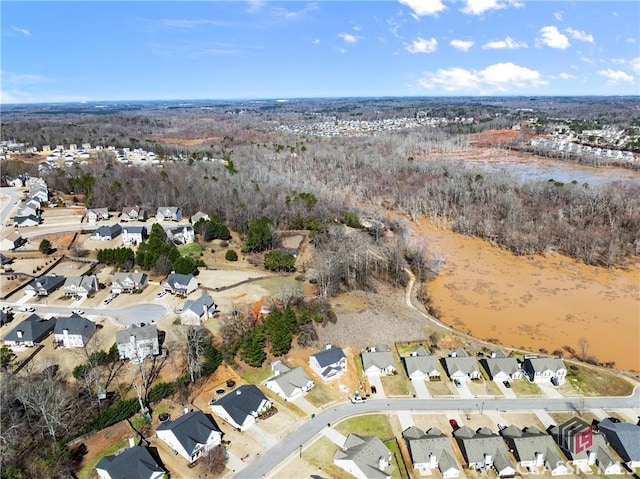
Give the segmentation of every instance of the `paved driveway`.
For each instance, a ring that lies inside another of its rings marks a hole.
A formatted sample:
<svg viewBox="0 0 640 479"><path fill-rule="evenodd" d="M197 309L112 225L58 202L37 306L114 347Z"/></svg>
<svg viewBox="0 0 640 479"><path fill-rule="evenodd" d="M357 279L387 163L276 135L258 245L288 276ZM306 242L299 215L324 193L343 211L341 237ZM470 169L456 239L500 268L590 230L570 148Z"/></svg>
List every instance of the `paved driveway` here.
<svg viewBox="0 0 640 479"><path fill-rule="evenodd" d="M461 383L460 387L456 389L460 395L461 398L467 399L471 399L475 398L474 394L471 392L466 381L462 381L459 383Z"/></svg>
<svg viewBox="0 0 640 479"><path fill-rule="evenodd" d="M372 375L368 377L367 375L370 386L376 388L376 394L372 395L374 397L378 399L386 398L387 397L384 390L381 379L379 375Z"/></svg>
<svg viewBox="0 0 640 479"><path fill-rule="evenodd" d="M539 383L536 383L548 398L561 398L565 397L554 387L551 381L544 381Z"/></svg>
<svg viewBox="0 0 640 479"><path fill-rule="evenodd" d="M508 388L500 381L495 382L495 383L501 391L503 394L505 398L516 398L517 396L511 388Z"/></svg>
<svg viewBox="0 0 640 479"><path fill-rule="evenodd" d="M428 390L426 383L424 379L411 379L417 398L424 399L428 399L432 397Z"/></svg>

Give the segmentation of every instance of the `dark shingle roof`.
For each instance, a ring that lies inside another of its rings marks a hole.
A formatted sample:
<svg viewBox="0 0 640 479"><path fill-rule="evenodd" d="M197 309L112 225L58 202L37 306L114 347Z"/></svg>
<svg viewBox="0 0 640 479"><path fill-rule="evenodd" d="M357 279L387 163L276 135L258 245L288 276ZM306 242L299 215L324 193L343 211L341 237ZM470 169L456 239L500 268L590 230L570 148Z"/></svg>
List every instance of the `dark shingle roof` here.
<svg viewBox="0 0 640 479"><path fill-rule="evenodd" d="M640 461L640 426L634 424L623 422L615 423L607 418L598 424L599 431L607 437L608 442L612 444L624 461Z"/></svg>
<svg viewBox="0 0 640 479"><path fill-rule="evenodd" d="M70 335L84 335L87 331L90 337L95 332L96 328L95 324L91 321L81 316L75 314L69 317L58 318L54 328L54 334L63 334L63 331L66 329Z"/></svg>
<svg viewBox="0 0 640 479"><path fill-rule="evenodd" d="M4 339L6 341L17 341L38 342L46 337L54 328L57 320L53 318L47 320L42 318L35 314L32 314L13 329ZM22 338L18 338L18 331L22 331Z"/></svg>
<svg viewBox="0 0 640 479"><path fill-rule="evenodd" d="M263 401L267 400L266 396L254 385L242 385L230 393L215 401L211 402L211 406L222 406L236 424L242 425L247 417L258 410Z"/></svg>
<svg viewBox="0 0 640 479"><path fill-rule="evenodd" d="M164 423L158 426L157 431L168 430L172 431L176 438L188 453L192 454L198 444L205 444L213 431L220 431L218 427L201 411L192 411L175 420Z"/></svg>
<svg viewBox="0 0 640 479"><path fill-rule="evenodd" d="M341 359L346 357L342 349L340 348L329 348L312 355L317 361L320 367L325 367L336 363L340 361Z"/></svg>
<svg viewBox="0 0 640 479"><path fill-rule="evenodd" d="M126 449L118 455L111 455L103 457L96 466L97 469L102 469L108 472L112 479L149 479L153 473L164 473L164 471L145 447L137 446Z"/></svg>

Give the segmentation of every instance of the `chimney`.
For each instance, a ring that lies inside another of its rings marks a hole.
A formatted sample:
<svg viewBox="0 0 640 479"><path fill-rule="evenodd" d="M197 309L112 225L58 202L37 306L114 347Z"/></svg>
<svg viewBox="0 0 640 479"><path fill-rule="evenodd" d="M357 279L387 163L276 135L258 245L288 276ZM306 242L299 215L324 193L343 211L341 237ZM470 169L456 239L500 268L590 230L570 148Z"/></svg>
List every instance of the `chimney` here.
<svg viewBox="0 0 640 479"><path fill-rule="evenodd" d="M64 328L63 331L63 337L64 337L63 341L63 345L68 346L69 346L69 330L66 328Z"/></svg>
<svg viewBox="0 0 640 479"><path fill-rule="evenodd" d="M328 350L332 348L332 345L333 344L330 343L326 344L326 345L325 349Z"/></svg>
<svg viewBox="0 0 640 479"><path fill-rule="evenodd" d="M592 465L596 463L596 452L591 450L589 451L588 452L588 465Z"/></svg>
<svg viewBox="0 0 640 479"><path fill-rule="evenodd" d="M493 351L491 353L491 358L496 358L496 353L497 352Z"/></svg>
<svg viewBox="0 0 640 479"><path fill-rule="evenodd" d="M135 438L131 437L129 439L129 446L130 448L135 447Z"/></svg>
<svg viewBox="0 0 640 479"><path fill-rule="evenodd" d="M450 357L457 357L457 353L456 351L452 351L450 355Z"/></svg>
<svg viewBox="0 0 640 479"><path fill-rule="evenodd" d="M184 414L190 413L189 412L189 406L184 406Z"/></svg>
<svg viewBox="0 0 640 479"><path fill-rule="evenodd" d="M18 338L23 338L23 332L22 330L18 330L16 333Z"/></svg>
<svg viewBox="0 0 640 479"><path fill-rule="evenodd" d="M539 452L535 452L537 453L535 455L536 459L535 465L536 467L544 465L544 454Z"/></svg>
<svg viewBox="0 0 640 479"><path fill-rule="evenodd" d="M435 469L437 466L437 459L435 454L431 453L430 452L429 459L430 467L431 469Z"/></svg>

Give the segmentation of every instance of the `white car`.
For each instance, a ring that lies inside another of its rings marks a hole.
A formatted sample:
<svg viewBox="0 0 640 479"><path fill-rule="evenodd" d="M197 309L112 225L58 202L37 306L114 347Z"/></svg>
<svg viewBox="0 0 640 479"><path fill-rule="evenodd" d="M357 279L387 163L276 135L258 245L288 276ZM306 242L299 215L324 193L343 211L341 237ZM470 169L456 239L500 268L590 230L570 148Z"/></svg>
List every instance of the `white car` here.
<svg viewBox="0 0 640 479"><path fill-rule="evenodd" d="M18 308L18 311L23 312L35 312L35 308L34 307L26 306L22 306Z"/></svg>
<svg viewBox="0 0 640 479"><path fill-rule="evenodd" d="M167 293L167 291L165 290L163 290L158 293L157 292L157 297L160 298L164 297Z"/></svg>
<svg viewBox="0 0 640 479"><path fill-rule="evenodd" d="M356 404L358 404L366 402L366 398L360 397L362 396L358 396L356 397L352 397L351 399L351 403Z"/></svg>
<svg viewBox="0 0 640 479"><path fill-rule="evenodd" d="M83 315L85 312L83 310L75 309L71 312L74 314L79 315Z"/></svg>

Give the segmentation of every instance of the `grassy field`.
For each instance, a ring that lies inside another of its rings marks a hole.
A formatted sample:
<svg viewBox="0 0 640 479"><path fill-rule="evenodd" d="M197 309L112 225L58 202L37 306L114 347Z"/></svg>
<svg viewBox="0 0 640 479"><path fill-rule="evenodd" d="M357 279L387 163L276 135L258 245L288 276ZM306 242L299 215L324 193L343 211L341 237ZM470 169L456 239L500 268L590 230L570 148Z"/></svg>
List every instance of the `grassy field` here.
<svg viewBox="0 0 640 479"><path fill-rule="evenodd" d="M194 258L199 257L201 252L202 252L202 248L199 243L191 243L177 246L179 251L182 256L190 256Z"/></svg>
<svg viewBox="0 0 640 479"><path fill-rule="evenodd" d="M259 384L273 375L273 371L269 367L265 365L260 368L248 368L241 373L241 377L249 384Z"/></svg>
<svg viewBox="0 0 640 479"><path fill-rule="evenodd" d="M392 428L388 416L381 414L374 414L370 415L365 415L352 418L343 421L335 426L335 429L346 436L351 433L362 435L377 436L381 438L388 438L393 436Z"/></svg>
<svg viewBox="0 0 640 479"><path fill-rule="evenodd" d="M431 351L426 340L424 341L401 342L395 343L396 350L399 356L402 357L409 356L413 352L419 347L422 346L428 351Z"/></svg>
<svg viewBox="0 0 640 479"><path fill-rule="evenodd" d="M633 390L633 386L629 381L615 373L582 365L571 364L567 369L566 383L559 388L560 392L564 395L574 395L578 394L588 396L626 396L632 394Z"/></svg>
<svg viewBox="0 0 640 479"><path fill-rule="evenodd" d="M523 378L523 379L516 380L510 381L512 388L513 392L518 396L532 396L543 395L542 391L536 383L532 383L527 380Z"/></svg>
<svg viewBox="0 0 640 479"><path fill-rule="evenodd" d="M316 407L321 407L326 404L332 402L335 398L329 389L323 384L315 383L314 388L305 395L305 399L309 402Z"/></svg>
<svg viewBox="0 0 640 479"><path fill-rule="evenodd" d="M124 440L116 443L111 446L107 449L103 451L91 460L87 464L84 468L77 473L78 479L88 479L95 470L95 467L100 460L104 457L115 453L121 449L125 449L128 445L128 440Z"/></svg>
<svg viewBox="0 0 640 479"><path fill-rule="evenodd" d="M410 479L409 474L406 467L398 444L396 439L391 440L385 443L385 444L393 454L391 463L392 465L392 479Z"/></svg>
<svg viewBox="0 0 640 479"><path fill-rule="evenodd" d="M453 383L450 382L446 377L447 376L442 376L442 379L439 381L430 381L426 382L429 391L431 395L435 397L440 396L449 396L454 394L452 387Z"/></svg>
<svg viewBox="0 0 640 479"><path fill-rule="evenodd" d="M391 397L400 396L413 396L415 392L414 388L411 382L405 374L400 371L398 374L386 376L381 376L381 381L386 395Z"/></svg>
<svg viewBox="0 0 640 479"><path fill-rule="evenodd" d="M338 479L347 479L352 478L352 476L333 464L333 458L338 447L328 439L324 437L321 437L302 453L302 459L304 460L313 466L321 469L327 473L330 477Z"/></svg>

